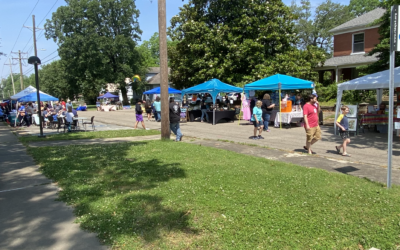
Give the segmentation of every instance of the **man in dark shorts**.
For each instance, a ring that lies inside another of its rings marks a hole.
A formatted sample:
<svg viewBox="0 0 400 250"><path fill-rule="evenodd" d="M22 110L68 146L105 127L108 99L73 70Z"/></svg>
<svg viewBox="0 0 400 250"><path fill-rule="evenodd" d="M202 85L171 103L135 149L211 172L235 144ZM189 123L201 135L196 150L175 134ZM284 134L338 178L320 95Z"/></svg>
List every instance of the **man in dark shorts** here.
<svg viewBox="0 0 400 250"><path fill-rule="evenodd" d="M306 140L306 146L304 146L304 149L308 151L308 154L314 154L316 153L311 150L311 145L315 144L317 141L321 139L321 130L319 126L318 112L318 108L314 105L317 101L317 97L312 94L308 96L308 102L304 105L303 110L303 114L307 139Z"/></svg>
<svg viewBox="0 0 400 250"><path fill-rule="evenodd" d="M350 138L348 128L349 130L349 124L348 119L346 115L349 111L349 109L347 106L343 106L341 107L342 113L338 118L336 122L336 124L339 129L339 134L343 140L343 142L340 146L336 146L336 149L339 154L340 154L340 149L343 148L343 152L342 155L345 156L350 156L347 152L347 146L350 142Z"/></svg>
<svg viewBox="0 0 400 250"><path fill-rule="evenodd" d="M142 108L141 106L142 102L141 100L138 100L135 107L136 115L136 122L134 128L135 129L137 129L137 126L140 121L144 130L145 128L146 130L142 114L143 113Z"/></svg>

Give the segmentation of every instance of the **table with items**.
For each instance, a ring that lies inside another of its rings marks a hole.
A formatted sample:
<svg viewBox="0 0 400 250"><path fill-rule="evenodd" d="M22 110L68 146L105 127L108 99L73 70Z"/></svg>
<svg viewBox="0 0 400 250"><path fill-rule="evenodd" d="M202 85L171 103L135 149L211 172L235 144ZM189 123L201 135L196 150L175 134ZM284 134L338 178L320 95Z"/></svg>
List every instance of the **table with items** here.
<svg viewBox="0 0 400 250"><path fill-rule="evenodd" d="M277 112L275 117L274 124L275 127L279 127L281 122L284 124L296 123L301 121L303 118L303 113L301 112Z"/></svg>

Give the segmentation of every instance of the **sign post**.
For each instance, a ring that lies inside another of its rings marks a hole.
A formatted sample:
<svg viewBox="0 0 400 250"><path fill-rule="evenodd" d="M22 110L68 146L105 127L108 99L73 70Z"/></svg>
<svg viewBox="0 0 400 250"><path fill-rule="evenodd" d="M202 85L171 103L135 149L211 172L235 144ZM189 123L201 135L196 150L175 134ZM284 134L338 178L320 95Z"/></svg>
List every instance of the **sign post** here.
<svg viewBox="0 0 400 250"><path fill-rule="evenodd" d="M388 161L387 184L387 188L391 188L391 180L392 162L393 140L393 114L394 106L393 108L394 100L394 78L395 56L395 51L400 51L400 47L399 36L400 35L399 28L399 5L394 5L391 9L391 19L390 42L390 59L389 82L389 101L388 134Z"/></svg>

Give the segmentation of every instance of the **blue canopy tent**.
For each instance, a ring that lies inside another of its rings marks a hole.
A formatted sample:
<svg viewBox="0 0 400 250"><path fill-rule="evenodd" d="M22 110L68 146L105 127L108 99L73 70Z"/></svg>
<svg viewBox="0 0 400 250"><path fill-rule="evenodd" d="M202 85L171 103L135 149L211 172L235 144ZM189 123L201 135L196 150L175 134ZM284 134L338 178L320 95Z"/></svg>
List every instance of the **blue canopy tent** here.
<svg viewBox="0 0 400 250"><path fill-rule="evenodd" d="M18 99L18 102L22 102L37 101L37 93L35 92L33 93L31 93ZM50 95L43 93L40 92L39 94L40 96L40 100L43 101L58 101L59 99Z"/></svg>
<svg viewBox="0 0 400 250"><path fill-rule="evenodd" d="M160 93L161 89L160 91L161 88L159 87L157 87L155 88L144 92L143 94L160 94L161 92ZM179 90L175 90L177 89L171 88L169 86L168 91L168 93L171 94L180 94L183 93Z"/></svg>
<svg viewBox="0 0 400 250"><path fill-rule="evenodd" d="M102 96L101 96L96 99L111 98L119 98L119 96L111 94L112 93L108 92Z"/></svg>
<svg viewBox="0 0 400 250"><path fill-rule="evenodd" d="M272 76L262 79L252 83L246 84L244 87L244 92L248 93L251 90L279 90L279 95L281 98L281 90L307 89L314 89L314 84L313 82L297 78L290 76L279 74L277 74ZM279 110L281 110L281 101L280 104Z"/></svg>
<svg viewBox="0 0 400 250"><path fill-rule="evenodd" d="M222 92L227 93L233 92L237 92L239 93L243 91L243 89L238 87L237 87L224 83L217 79L212 79L208 81L190 88L182 90L182 95L189 94L204 93L208 93L212 96L213 102L213 104L215 104L217 95ZM215 118L215 108L213 111L213 124L214 126Z"/></svg>

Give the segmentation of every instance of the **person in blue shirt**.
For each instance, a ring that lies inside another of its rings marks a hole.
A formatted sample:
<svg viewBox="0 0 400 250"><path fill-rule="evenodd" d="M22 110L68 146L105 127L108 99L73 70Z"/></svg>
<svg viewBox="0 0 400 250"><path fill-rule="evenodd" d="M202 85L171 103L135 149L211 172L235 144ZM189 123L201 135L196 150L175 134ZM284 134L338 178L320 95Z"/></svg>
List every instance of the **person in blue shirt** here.
<svg viewBox="0 0 400 250"><path fill-rule="evenodd" d="M263 113L261 108L262 104L262 101L257 101L254 108L253 109L251 120L253 122L254 126L254 135L253 139L256 140L260 139L264 139L265 138L261 136L261 134L263 130L263 120L262 115ZM258 137L257 134L257 130L258 132Z"/></svg>
<svg viewBox="0 0 400 250"><path fill-rule="evenodd" d="M161 106L160 97L158 96L157 95L156 100L153 104L154 107L157 114L157 122L161 121Z"/></svg>

